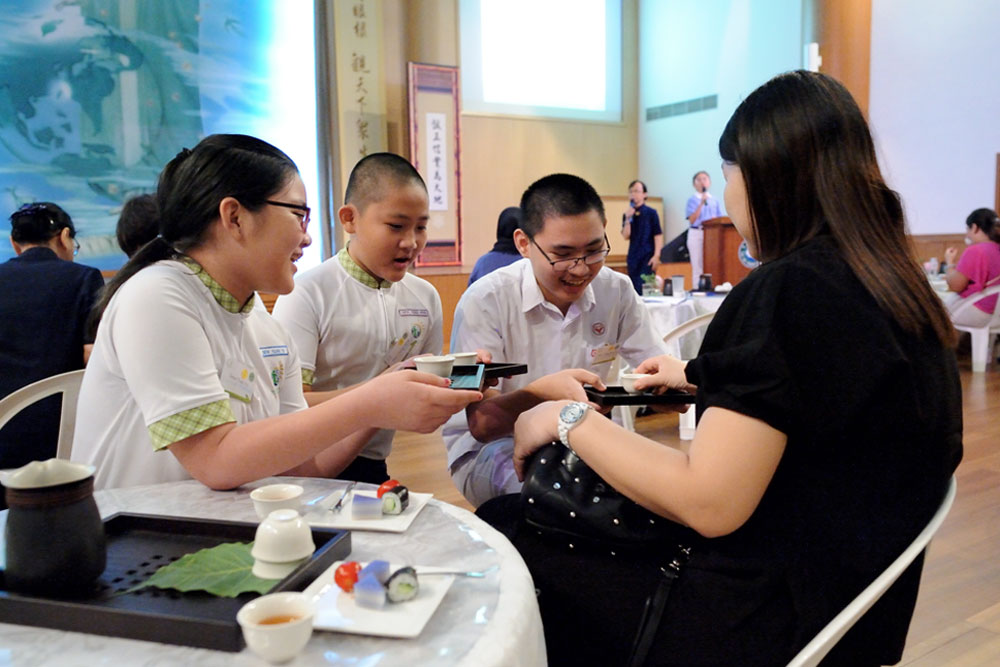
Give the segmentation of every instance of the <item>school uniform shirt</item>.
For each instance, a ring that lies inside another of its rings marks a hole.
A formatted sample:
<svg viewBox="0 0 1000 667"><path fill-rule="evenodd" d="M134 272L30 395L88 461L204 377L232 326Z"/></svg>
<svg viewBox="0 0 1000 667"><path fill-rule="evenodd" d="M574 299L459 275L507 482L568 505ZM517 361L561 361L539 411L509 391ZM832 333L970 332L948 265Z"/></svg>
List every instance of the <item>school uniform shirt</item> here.
<svg viewBox="0 0 1000 667"><path fill-rule="evenodd" d="M226 422L246 423L307 408L301 391L301 372L298 357L287 333L263 308L254 308L255 298L242 305L194 261L186 258L160 262L138 272L117 291L103 316L82 385L72 455L72 460L96 466L96 488L119 487L189 479L190 475L166 449L171 444Z"/></svg>
<svg viewBox="0 0 1000 667"><path fill-rule="evenodd" d="M494 362L527 363L528 373L500 380L498 387L502 394L521 389L534 380L564 369L579 368L590 370L606 380L613 361L619 355L634 367L651 357L667 353L667 349L652 323L648 311L625 275L603 267L578 300L571 304L565 316L544 297L536 281L530 261L520 261L487 274L467 289L456 307L450 349L457 352L484 349L491 353ZM460 411L444 425L443 436L448 452L449 468L460 456L483 447L469 432L465 411Z"/></svg>
<svg viewBox="0 0 1000 667"><path fill-rule="evenodd" d="M343 248L337 255L298 277L293 292L278 298L273 312L276 319L289 331L300 355L304 383L316 391L329 391L351 386L371 379L393 364L419 354L441 354L443 342L443 321L441 301L436 289L427 281L408 273L398 282L375 279L361 268ZM389 454L394 431L381 428L359 454L366 458L383 461Z"/></svg>

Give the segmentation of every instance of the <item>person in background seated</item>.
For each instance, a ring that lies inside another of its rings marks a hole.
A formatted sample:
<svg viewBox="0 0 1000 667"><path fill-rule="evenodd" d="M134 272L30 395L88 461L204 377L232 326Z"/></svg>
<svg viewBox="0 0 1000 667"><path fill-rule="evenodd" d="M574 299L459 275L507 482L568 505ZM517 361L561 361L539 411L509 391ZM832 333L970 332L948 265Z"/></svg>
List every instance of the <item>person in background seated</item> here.
<svg viewBox="0 0 1000 667"><path fill-rule="evenodd" d="M474 506L495 496L518 491L522 484L516 479L511 457L513 424L519 413L541 402L561 398L585 401L584 383L603 389L604 380L619 355L633 365L653 355L667 352L660 335L655 331L646 308L626 276L603 266L609 250L603 202L589 183L575 175L555 174L539 179L526 190L521 199L522 222L513 237L520 253L528 259L491 272L468 288L456 306L450 349L455 352L484 350L497 362L527 363L528 373L501 380L499 390L487 390L487 400L471 404L464 414L456 414L443 428L450 472L457 487Z"/></svg>
<svg viewBox="0 0 1000 667"><path fill-rule="evenodd" d="M645 204L648 196L647 188L644 182L635 179L629 185L630 206L622 218L622 237L629 241L627 256L627 270L637 294L642 295L644 282L642 276L650 273L655 274L660 264L660 255L663 244L663 235L657 211Z"/></svg>
<svg viewBox="0 0 1000 667"><path fill-rule="evenodd" d="M95 484L99 488L139 485L194 478L214 489L227 489L274 474L335 477L358 455L371 428L399 428L429 433L482 393L447 389L448 380L410 370L384 374L341 396L307 410L298 355L289 335L263 308L254 308L256 290L287 294L294 286L295 263L311 240L306 230L310 211L304 186L293 160L270 144L246 135L210 135L191 150L184 149L163 169L158 183L159 235L140 249L116 275L97 307L102 314L92 357L82 384L72 458L96 466Z"/></svg>
<svg viewBox="0 0 1000 667"><path fill-rule="evenodd" d="M720 203L708 191L711 186L710 176L704 171L698 171L693 178L693 186L696 191L687 201L685 215L689 224L687 236L687 244L692 270L692 286L696 286L700 277L704 271L704 231L702 225L704 221L720 217L722 213Z"/></svg>
<svg viewBox="0 0 1000 667"><path fill-rule="evenodd" d="M277 299L273 313L276 320L288 330L300 354L306 402L313 406L359 385L414 356L422 354L441 354L443 343L443 317L440 297L433 285L407 270L426 245L429 208L427 189L421 176L407 160L392 153L375 153L358 161L348 180L344 205L337 214L350 239L340 253L298 277L294 291ZM390 453L394 431L370 429L364 436L364 448L339 477L379 484L389 479L385 460Z"/></svg>
<svg viewBox="0 0 1000 667"><path fill-rule="evenodd" d="M958 259L958 248L949 247L944 255L948 268L946 278L949 290L958 295L946 301L952 311L967 298L985 289L987 285L1000 284L1000 219L994 210L981 207L972 212L966 220L966 242L968 246ZM984 326L989 322L996 307L998 299L997 294L977 301L973 307L965 310L956 324L978 327Z"/></svg>
<svg viewBox="0 0 1000 667"><path fill-rule="evenodd" d="M514 243L513 237L514 231L520 226L521 214L520 207L507 207L501 213L497 222L496 242L490 251L480 257L475 264L469 278L468 285L470 285L483 276L497 269L522 259Z"/></svg>
<svg viewBox="0 0 1000 667"><path fill-rule="evenodd" d="M567 547L567 539L549 541L520 519L521 497L509 495L482 506L478 513L510 536L529 567L538 596L551 664L624 664L647 609L679 542L690 548L690 557L671 586L659 623L645 626L653 640L646 665L784 665L910 545L937 510L962 453L961 391L954 351L954 331L942 304L908 251L901 201L883 181L865 119L847 90L829 75L800 71L779 75L749 95L731 117L721 137L726 209L761 265L735 287L710 324L698 357L686 363L665 355L646 361L635 370L654 375L637 381L636 389L697 387L698 426L688 452L661 445L577 406L563 413L566 401L544 403L521 415L515 426L514 460L519 476L538 447L560 439L609 484L643 507L674 522L676 541L628 552ZM895 664L900 658L918 587L922 559L918 559L829 654L822 664L861 666Z"/></svg>
<svg viewBox="0 0 1000 667"><path fill-rule="evenodd" d="M41 379L83 368L89 356L93 340L86 336L86 321L104 283L99 270L72 262L78 246L75 227L69 215L55 203L39 202L22 206L10 216L12 245L17 256L0 265L0 398ZM60 423L61 397L53 396L26 408L0 430L0 468L17 468L33 460L55 457Z"/></svg>
<svg viewBox="0 0 1000 667"><path fill-rule="evenodd" d="M155 194L142 194L131 198L123 206L116 227L116 235L118 243L123 252L130 258L144 245L157 236L159 217Z"/></svg>

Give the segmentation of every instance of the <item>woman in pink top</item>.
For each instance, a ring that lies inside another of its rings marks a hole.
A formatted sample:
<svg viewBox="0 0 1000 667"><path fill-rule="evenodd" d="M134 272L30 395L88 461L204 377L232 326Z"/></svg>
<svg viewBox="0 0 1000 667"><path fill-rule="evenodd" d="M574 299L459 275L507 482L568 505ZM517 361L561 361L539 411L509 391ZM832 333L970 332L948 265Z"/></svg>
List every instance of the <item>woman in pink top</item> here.
<svg viewBox="0 0 1000 667"><path fill-rule="evenodd" d="M983 290L992 283L1000 283L1000 218L994 210L981 208L972 212L967 219L966 241L969 245L955 264L959 249L952 247L947 248L944 257L949 267L946 278L949 289L960 297L950 302L949 309L953 311L968 297ZM974 308L966 309L957 325L982 326L988 323L999 299L995 295L976 302Z"/></svg>

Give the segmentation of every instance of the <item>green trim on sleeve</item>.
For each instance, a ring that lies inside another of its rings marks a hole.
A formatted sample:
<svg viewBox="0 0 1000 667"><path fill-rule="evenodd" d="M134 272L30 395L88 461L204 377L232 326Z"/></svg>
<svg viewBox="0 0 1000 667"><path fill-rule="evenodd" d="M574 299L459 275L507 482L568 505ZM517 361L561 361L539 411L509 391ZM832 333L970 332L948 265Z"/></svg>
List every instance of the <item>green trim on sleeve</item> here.
<svg viewBox="0 0 1000 667"><path fill-rule="evenodd" d="M236 421L228 399L220 400L175 414L155 422L148 427L154 449L158 450L219 425Z"/></svg>
<svg viewBox="0 0 1000 667"><path fill-rule="evenodd" d="M315 377L315 371L310 369L302 368L301 370L302 384L310 387L313 385Z"/></svg>

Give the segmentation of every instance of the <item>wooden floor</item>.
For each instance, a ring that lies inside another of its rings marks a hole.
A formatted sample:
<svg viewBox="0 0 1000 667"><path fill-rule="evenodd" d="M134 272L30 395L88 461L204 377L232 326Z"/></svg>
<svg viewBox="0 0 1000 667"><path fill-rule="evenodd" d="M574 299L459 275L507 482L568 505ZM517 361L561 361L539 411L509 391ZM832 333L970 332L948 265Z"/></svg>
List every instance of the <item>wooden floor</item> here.
<svg viewBox="0 0 1000 667"><path fill-rule="evenodd" d="M968 355L959 355L963 389L965 455L957 472L958 494L951 513L929 548L916 610L912 621L902 665L925 667L976 667L1000 664L1000 365L990 365L985 373L971 374ZM398 434L389 461L390 474L419 492L433 492L438 499L471 509L447 474L444 446L439 432L430 435ZM656 415L637 420L637 431L667 444L678 445L676 416Z"/></svg>

